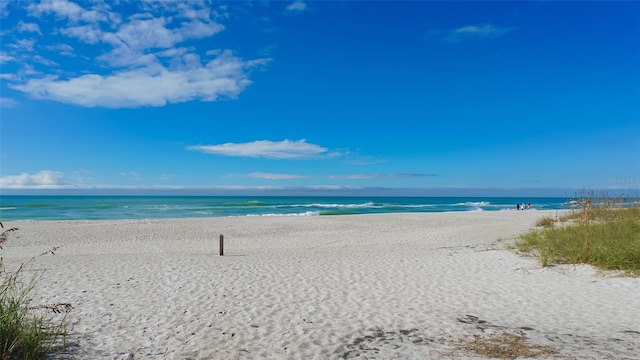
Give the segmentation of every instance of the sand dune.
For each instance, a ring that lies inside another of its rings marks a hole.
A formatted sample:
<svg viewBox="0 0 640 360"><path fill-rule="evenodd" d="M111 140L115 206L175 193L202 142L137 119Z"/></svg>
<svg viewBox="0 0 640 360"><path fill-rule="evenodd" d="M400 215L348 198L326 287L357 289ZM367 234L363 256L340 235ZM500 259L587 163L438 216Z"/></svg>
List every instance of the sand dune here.
<svg viewBox="0 0 640 360"><path fill-rule="evenodd" d="M82 359L352 359L433 359L484 358L469 349L474 344L515 339L531 351L531 357L567 359L640 359L640 279L603 274L588 266L559 266L542 269L535 259L518 256L504 248L546 213L534 211L471 212L302 217L247 217L129 221L106 221L14 222L4 224L21 228L6 245L3 254L8 270L57 245L56 255L38 257L30 266L30 272L46 270L33 294L35 303L67 302L75 307L68 317L72 333L69 352L60 357ZM225 235L225 256L218 256L218 234Z"/></svg>

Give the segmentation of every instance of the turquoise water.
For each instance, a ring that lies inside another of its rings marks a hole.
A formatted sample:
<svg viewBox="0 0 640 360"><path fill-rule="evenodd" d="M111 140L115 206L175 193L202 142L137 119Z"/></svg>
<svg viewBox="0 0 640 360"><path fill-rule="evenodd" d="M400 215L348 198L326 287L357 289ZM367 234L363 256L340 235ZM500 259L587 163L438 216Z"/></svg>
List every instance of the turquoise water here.
<svg viewBox="0 0 640 360"><path fill-rule="evenodd" d="M564 209L567 198L501 198L437 197L247 197L191 196L0 196L0 221L19 220L93 220L138 219L237 216L310 216L385 213L416 212L502 211L515 210L517 203L531 203L532 209L543 210Z"/></svg>

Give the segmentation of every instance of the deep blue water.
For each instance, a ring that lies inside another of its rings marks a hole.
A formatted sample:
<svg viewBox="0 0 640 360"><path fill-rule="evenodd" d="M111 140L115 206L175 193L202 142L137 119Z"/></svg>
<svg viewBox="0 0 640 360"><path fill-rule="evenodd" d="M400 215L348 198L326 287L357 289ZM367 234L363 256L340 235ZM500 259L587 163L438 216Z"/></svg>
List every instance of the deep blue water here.
<svg viewBox="0 0 640 360"><path fill-rule="evenodd" d="M470 197L268 197L175 196L6 196L0 196L0 221L19 220L98 220L209 217L242 216L304 216L415 212L501 211L515 210L517 203L531 203L532 209L543 210L564 209L567 198L515 198L493 197L476 198Z"/></svg>

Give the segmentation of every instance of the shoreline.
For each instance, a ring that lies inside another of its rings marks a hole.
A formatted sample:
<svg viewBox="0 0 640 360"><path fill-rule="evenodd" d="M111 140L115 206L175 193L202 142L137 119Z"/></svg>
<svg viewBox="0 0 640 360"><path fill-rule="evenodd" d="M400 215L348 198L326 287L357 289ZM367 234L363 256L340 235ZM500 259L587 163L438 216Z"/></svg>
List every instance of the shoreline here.
<svg viewBox="0 0 640 360"><path fill-rule="evenodd" d="M304 213L292 213L278 214L274 213L262 214L253 214L212 216L168 217L125 218L107 219L16 219L0 220L3 223L38 222L113 222L140 221L147 221L164 220L168 221L183 220L231 219L236 218L244 219L259 218L270 218L323 217L375 216L396 215L400 216L404 215L427 214L456 214L479 213L509 213L513 212L522 213L547 213L548 216L554 216L564 213L571 212L571 209L528 209L524 210L508 209L501 209L499 210L467 210L445 211L401 212L383 212L361 213L325 214L321 214L308 212Z"/></svg>
<svg viewBox="0 0 640 360"><path fill-rule="evenodd" d="M35 304L66 302L75 307L68 315L71 333L69 353L62 358L225 359L332 359L362 356L377 359L461 358L474 356L458 348L467 339L504 333L524 335L529 343L554 348L557 357L637 359L633 349L640 339L640 320L633 316L640 307L640 279L605 276L589 266L557 266L541 269L536 259L520 256L505 249L517 235L532 228L538 218L555 215L557 210L435 213L406 213L327 216L229 217L133 220L63 220L7 221L5 227L19 226L2 251L7 270L15 269L20 263L57 245L56 255L36 257L30 269L39 273L45 269L33 294ZM218 235L225 236L225 256L218 256Z"/></svg>
<svg viewBox="0 0 640 360"><path fill-rule="evenodd" d="M69 220L82 219L105 220L163 218L199 218L241 216L309 216L342 215L388 213L439 212L452 212L516 210L516 205L533 199L511 198L415 197L248 197L51 197L20 197L13 199L6 199L1 197L0 218L4 221L27 220ZM562 198L541 198L532 204L533 209L542 210L564 209Z"/></svg>

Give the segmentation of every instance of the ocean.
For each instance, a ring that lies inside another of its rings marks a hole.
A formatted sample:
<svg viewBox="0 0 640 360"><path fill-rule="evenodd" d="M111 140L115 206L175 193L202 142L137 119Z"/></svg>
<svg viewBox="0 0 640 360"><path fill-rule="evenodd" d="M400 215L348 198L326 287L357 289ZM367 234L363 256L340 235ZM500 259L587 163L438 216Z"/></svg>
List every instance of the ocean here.
<svg viewBox="0 0 640 360"><path fill-rule="evenodd" d="M477 198L467 197L293 197L279 196L275 197L171 196L29 196L5 195L0 197L0 221L31 220L107 220L212 217L243 216L320 216L381 213L495 211L515 211L518 203L531 203L531 209L544 210L566 209L567 198L516 198L494 197Z"/></svg>

